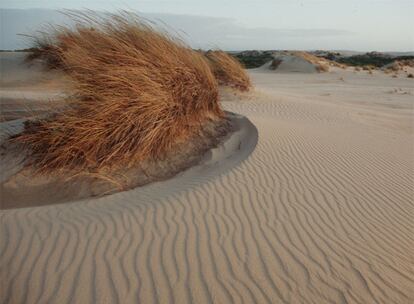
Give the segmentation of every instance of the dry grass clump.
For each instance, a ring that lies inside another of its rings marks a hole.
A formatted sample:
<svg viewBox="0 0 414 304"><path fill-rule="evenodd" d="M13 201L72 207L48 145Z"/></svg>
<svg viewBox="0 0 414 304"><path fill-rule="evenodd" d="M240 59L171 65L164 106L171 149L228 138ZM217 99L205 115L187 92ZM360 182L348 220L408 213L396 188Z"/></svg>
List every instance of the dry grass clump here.
<svg viewBox="0 0 414 304"><path fill-rule="evenodd" d="M59 46L53 44L53 43L50 39L51 37L45 33L41 35L37 36L28 36L33 39L33 45L35 46L30 49L30 53L26 56L25 60L28 62L31 62L35 60L42 60L43 64L50 69L63 69L62 54L63 43ZM61 33L62 37L57 38L56 42L63 40L66 33Z"/></svg>
<svg viewBox="0 0 414 304"><path fill-rule="evenodd" d="M319 73L324 72L328 72L329 70L329 66L324 64L318 64L314 67L316 67L316 69Z"/></svg>
<svg viewBox="0 0 414 304"><path fill-rule="evenodd" d="M399 67L399 69L402 69L406 67L410 67L414 68L414 60L412 59L400 59L402 60L397 60L393 63Z"/></svg>
<svg viewBox="0 0 414 304"><path fill-rule="evenodd" d="M398 72L400 69L401 68L399 64L397 63L399 62L394 62L386 66L386 70L391 71Z"/></svg>
<svg viewBox="0 0 414 304"><path fill-rule="evenodd" d="M414 60L408 59L404 59L402 60L397 60L391 63L386 65L383 67L384 71L389 73L392 72L406 71L408 67L409 68L413 68L414 66Z"/></svg>
<svg viewBox="0 0 414 304"><path fill-rule="evenodd" d="M414 74L410 73L407 75L407 78L414 78Z"/></svg>
<svg viewBox="0 0 414 304"><path fill-rule="evenodd" d="M272 70L276 70L282 62L282 60L280 59L275 59L277 58L273 59L271 63L269 68Z"/></svg>
<svg viewBox="0 0 414 304"><path fill-rule="evenodd" d="M348 67L344 64L343 64L333 61L325 59L329 65L343 69L345 69Z"/></svg>
<svg viewBox="0 0 414 304"><path fill-rule="evenodd" d="M229 86L242 91L248 91L251 87L251 82L249 77L245 70L238 60L223 51L211 51L211 50L207 52L206 51L205 56L219 84L222 85Z"/></svg>
<svg viewBox="0 0 414 304"><path fill-rule="evenodd" d="M218 93L217 82L203 56L167 34L156 30L133 14L128 13L100 16L90 13L70 13L77 25L73 28L65 27L56 28L47 35L43 48L32 54L33 58L43 58L53 67L62 68L74 82L75 91L68 101L68 108L50 117L27 123L23 132L12 138L13 142L23 145L28 154L28 159L41 173L58 169L97 171L118 166L130 166L144 159L161 158L176 145L181 143L200 130L204 123L221 119L224 115L218 103Z"/></svg>
<svg viewBox="0 0 414 304"><path fill-rule="evenodd" d="M364 65L362 68L362 70L367 71L368 71L368 72L376 69L376 67L372 65Z"/></svg>

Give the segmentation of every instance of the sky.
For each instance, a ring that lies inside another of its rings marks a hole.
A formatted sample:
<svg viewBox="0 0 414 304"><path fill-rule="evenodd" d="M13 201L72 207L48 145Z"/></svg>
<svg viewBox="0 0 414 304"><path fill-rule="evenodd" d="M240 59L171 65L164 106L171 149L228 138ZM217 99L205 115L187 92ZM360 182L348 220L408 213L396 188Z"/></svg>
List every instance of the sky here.
<svg viewBox="0 0 414 304"><path fill-rule="evenodd" d="M249 1L237 0L183 0L145 1L133 0L111 1L91 0L87 1L73 0L1 0L0 4L1 30L0 49L11 49L24 47L25 43L19 33L34 31L46 22L63 23L61 15L51 10L68 9L89 9L101 11L134 10L146 17L162 21L185 37L186 41L196 48L221 48L227 50L260 49L294 49L307 50L316 49L374 51L414 51L414 0L304 0L300 1L294 0L253 0Z"/></svg>

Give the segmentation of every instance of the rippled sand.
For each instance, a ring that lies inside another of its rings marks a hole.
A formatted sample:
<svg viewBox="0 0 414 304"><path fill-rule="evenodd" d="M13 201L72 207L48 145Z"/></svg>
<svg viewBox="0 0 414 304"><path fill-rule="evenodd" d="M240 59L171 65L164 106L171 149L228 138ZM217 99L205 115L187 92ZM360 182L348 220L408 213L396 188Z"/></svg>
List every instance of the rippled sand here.
<svg viewBox="0 0 414 304"><path fill-rule="evenodd" d="M255 150L238 166L215 172L214 165L201 170L198 175L180 176L172 180L100 198L59 205L1 211L0 256L1 286L0 303L414 303L414 219L413 103L414 81L404 78L395 78L380 73L372 75L339 70L323 74L275 74L257 70L250 73L257 87L255 92L238 98L226 93L223 99L225 109L246 116L257 127L259 139Z"/></svg>

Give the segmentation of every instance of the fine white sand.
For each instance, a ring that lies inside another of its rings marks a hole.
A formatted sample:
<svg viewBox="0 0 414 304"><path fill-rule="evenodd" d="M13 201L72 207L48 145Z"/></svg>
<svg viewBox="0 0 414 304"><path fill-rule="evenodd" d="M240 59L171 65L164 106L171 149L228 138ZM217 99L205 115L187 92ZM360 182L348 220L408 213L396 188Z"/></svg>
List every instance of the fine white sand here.
<svg viewBox="0 0 414 304"><path fill-rule="evenodd" d="M257 128L258 140L255 150L237 166L213 163L197 169L196 174L183 174L170 180L99 198L63 204L1 211L0 248L0 303L414 303L414 219L413 103L414 81L405 77L394 78L381 72L368 73L334 69L330 72L318 74L289 73L279 74L258 70L250 72L256 87L255 92L245 95L223 94L223 104L226 110L246 116Z"/></svg>

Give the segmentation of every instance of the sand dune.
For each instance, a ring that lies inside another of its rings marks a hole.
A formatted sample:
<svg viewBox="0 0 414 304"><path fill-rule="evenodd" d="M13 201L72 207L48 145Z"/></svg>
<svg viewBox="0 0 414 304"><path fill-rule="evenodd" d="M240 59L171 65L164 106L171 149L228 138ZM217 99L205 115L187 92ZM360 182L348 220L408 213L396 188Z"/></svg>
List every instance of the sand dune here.
<svg viewBox="0 0 414 304"><path fill-rule="evenodd" d="M412 80L376 74L370 75L343 71L321 74L273 74L255 70L251 74L257 91L241 97L227 97L223 102L225 109L248 117L257 128L259 136L257 146L250 156L236 167L212 164L201 169L197 175L183 175L171 180L100 198L59 205L1 211L0 267L1 279L0 303L414 303L414 221L413 186L414 182L412 94L414 87ZM400 87L408 94L386 93Z"/></svg>
<svg viewBox="0 0 414 304"><path fill-rule="evenodd" d="M265 64L257 69L264 71L269 71L281 73L290 73L294 72L305 73L317 73L316 66L311 63L299 57L291 55L280 55L273 60Z"/></svg>
<svg viewBox="0 0 414 304"><path fill-rule="evenodd" d="M281 52L275 52L273 55L274 59L260 67L255 70L260 71L265 71L277 73L313 73L324 72L329 71L329 65L332 63L325 60L310 54L311 53L292 51L293 52L283 51Z"/></svg>

